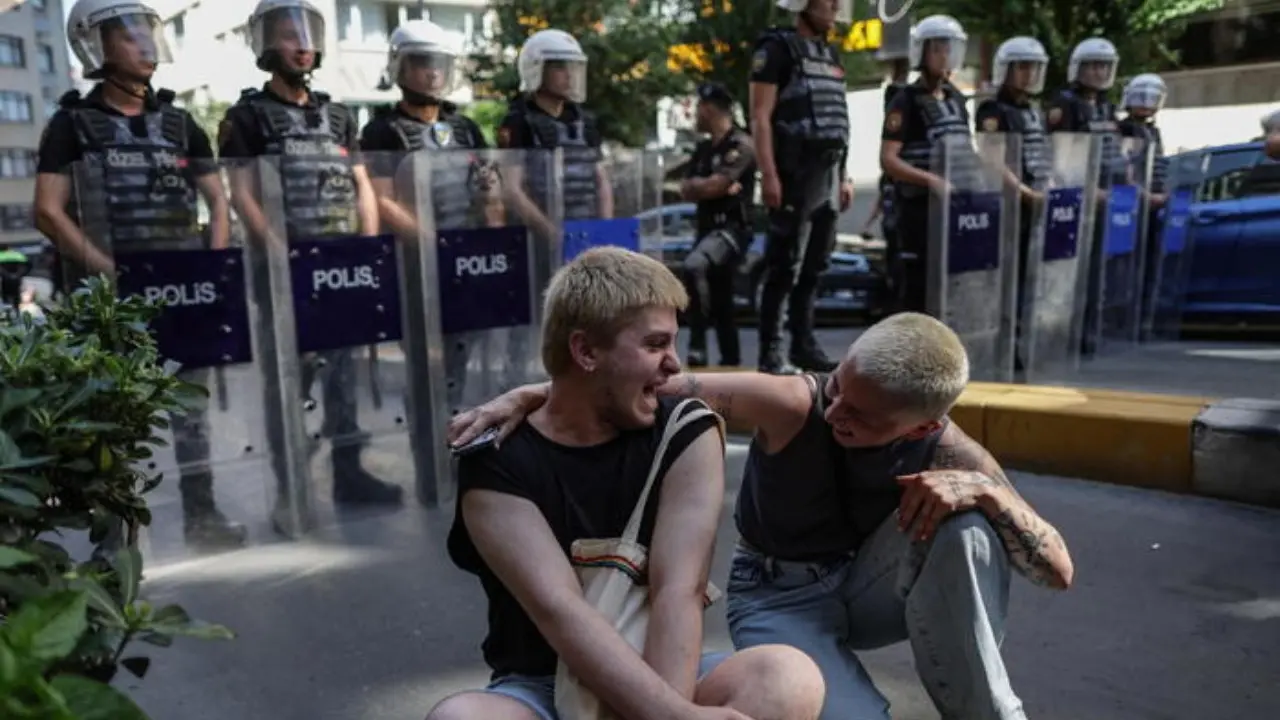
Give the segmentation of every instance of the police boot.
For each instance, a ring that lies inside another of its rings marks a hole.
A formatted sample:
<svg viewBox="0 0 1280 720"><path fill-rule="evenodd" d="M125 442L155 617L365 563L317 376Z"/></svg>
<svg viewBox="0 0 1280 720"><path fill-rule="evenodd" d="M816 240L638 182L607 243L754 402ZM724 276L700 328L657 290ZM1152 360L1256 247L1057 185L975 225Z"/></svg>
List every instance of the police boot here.
<svg viewBox="0 0 1280 720"><path fill-rule="evenodd" d="M382 481L369 473L360 465L360 456L361 448L358 444L332 448L333 470L333 501L341 505L400 505L403 500L403 491L400 486Z"/></svg>
<svg viewBox="0 0 1280 720"><path fill-rule="evenodd" d="M244 545L248 532L243 524L230 521L216 508L212 485L213 477L210 472L203 471L181 475L180 484L184 521L184 537L189 545L200 550L214 550L238 548Z"/></svg>
<svg viewBox="0 0 1280 720"><path fill-rule="evenodd" d="M783 354L780 329L781 323L781 307L786 295L788 288L770 283L769 275L765 274L765 285L762 290L759 311L759 346L758 371L766 373L784 375L798 374L799 370L787 362Z"/></svg>
<svg viewBox="0 0 1280 720"><path fill-rule="evenodd" d="M827 356L818 342L814 333L815 310L814 305L814 291L806 285L796 289L808 292L793 292L789 308L790 331L791 339L789 358L793 364L804 370L812 372L831 372L838 364Z"/></svg>

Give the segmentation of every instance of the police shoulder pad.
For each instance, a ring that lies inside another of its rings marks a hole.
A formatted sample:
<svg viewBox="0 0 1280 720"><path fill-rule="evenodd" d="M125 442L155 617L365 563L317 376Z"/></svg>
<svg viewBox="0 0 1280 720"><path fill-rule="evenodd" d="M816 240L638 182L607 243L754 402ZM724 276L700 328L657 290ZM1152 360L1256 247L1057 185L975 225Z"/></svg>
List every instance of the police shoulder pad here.
<svg viewBox="0 0 1280 720"><path fill-rule="evenodd" d="M903 114L900 110L892 109L886 114L884 127L887 132L895 132L901 128L903 120Z"/></svg>
<svg viewBox="0 0 1280 720"><path fill-rule="evenodd" d="M1061 106L1055 104L1050 107L1047 113L1047 122L1049 126L1053 127L1058 125L1063 120L1063 110Z"/></svg>
<svg viewBox="0 0 1280 720"><path fill-rule="evenodd" d="M79 91L75 89L72 89L63 94L58 101L59 106L63 108L72 108L80 104L82 97Z"/></svg>
<svg viewBox="0 0 1280 720"><path fill-rule="evenodd" d="M995 115L989 115L982 120L982 130L986 132L997 132L999 129L999 118Z"/></svg>

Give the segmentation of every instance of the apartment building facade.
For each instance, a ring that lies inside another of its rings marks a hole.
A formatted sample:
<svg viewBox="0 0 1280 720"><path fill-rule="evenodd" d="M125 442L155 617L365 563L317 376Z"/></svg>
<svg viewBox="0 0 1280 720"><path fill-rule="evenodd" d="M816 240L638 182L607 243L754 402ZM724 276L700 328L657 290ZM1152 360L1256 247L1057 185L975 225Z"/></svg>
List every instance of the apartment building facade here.
<svg viewBox="0 0 1280 720"><path fill-rule="evenodd" d="M36 168L36 152L46 119L56 111L58 100L72 85L63 11L62 0L27 0L0 13L0 246L18 245L40 240L42 235L34 228L32 206Z"/></svg>
<svg viewBox="0 0 1280 720"><path fill-rule="evenodd" d="M386 63L389 36L399 24L411 19L426 18L455 34L465 49L476 46L494 22L484 0L311 0L327 18L326 52L320 69L313 76L313 87L355 108L363 124L372 107L397 100L397 91L378 89ZM151 0L164 20L166 36L174 54L174 62L158 69L155 86L170 88L188 106L234 102L245 88L262 86L266 76L256 68L247 39L247 20L257 0ZM450 99L464 104L472 99L470 87L465 81Z"/></svg>

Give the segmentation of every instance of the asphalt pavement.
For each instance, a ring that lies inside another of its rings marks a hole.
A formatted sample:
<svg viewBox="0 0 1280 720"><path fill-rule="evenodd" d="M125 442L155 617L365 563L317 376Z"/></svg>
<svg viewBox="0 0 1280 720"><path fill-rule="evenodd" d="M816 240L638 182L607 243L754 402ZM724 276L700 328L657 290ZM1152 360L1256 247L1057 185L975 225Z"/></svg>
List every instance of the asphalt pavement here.
<svg viewBox="0 0 1280 720"><path fill-rule="evenodd" d="M219 493L228 511L251 523L253 546L223 555L194 557L182 551L172 485L155 496L157 529L149 535L145 593L153 603L181 602L195 617L226 624L240 635L231 643L180 641L169 649L138 646L155 660L145 681L120 681L156 720L267 718L278 720L374 720L422 718L435 701L453 691L482 684L487 676L477 649L485 627L485 606L478 583L449 564L444 545L453 510L417 508L345 517L327 512L325 525L305 541L279 541L267 530L265 492L248 465L219 475ZM1227 503L1020 473L1014 476L1024 495L1061 529L1074 554L1076 587L1057 594L1015 579L1005 656L1015 688L1035 720L1167 720L1191 718L1259 720L1278 717L1280 694L1280 513ZM873 676L892 701L895 719L937 719L914 675L909 647L901 644L863 656ZM734 536L729 515L744 459L744 446L730 447L725 521L719 534L713 580L723 587ZM728 649L722 602L708 610L706 645L712 649ZM407 449L389 440L368 453L374 467L402 465Z"/></svg>

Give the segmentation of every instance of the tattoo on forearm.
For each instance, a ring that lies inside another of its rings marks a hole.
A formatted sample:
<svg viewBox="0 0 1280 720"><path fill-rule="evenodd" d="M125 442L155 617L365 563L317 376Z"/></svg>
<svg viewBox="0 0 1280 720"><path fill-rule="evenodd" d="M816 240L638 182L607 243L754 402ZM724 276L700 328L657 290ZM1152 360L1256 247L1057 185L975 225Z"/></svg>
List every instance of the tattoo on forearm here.
<svg viewBox="0 0 1280 720"><path fill-rule="evenodd" d="M1045 586L1054 585L1058 578L1051 554L1064 550L1064 544L1059 533L1029 510L1010 510L1003 511L992 519L992 524L1002 539L1011 560L1016 569L1035 584Z"/></svg>
<svg viewBox="0 0 1280 720"><path fill-rule="evenodd" d="M733 400L733 394L728 392L705 395L703 383L693 374L689 374L685 379L683 387L679 393L681 397L696 397L705 401L712 410L721 416L726 423L731 421L731 412Z"/></svg>
<svg viewBox="0 0 1280 720"><path fill-rule="evenodd" d="M931 468L936 470L949 469L976 471L985 475L998 485L1012 489L1013 486L1000 466L985 448L957 428L953 426L949 437L943 439L936 448Z"/></svg>

